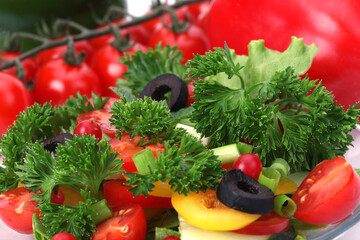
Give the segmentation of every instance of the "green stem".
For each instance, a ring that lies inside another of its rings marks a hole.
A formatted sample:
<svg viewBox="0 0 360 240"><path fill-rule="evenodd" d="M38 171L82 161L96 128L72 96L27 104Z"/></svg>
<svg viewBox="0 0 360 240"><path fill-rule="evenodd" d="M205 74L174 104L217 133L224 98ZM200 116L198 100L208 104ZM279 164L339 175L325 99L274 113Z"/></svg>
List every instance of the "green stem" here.
<svg viewBox="0 0 360 240"><path fill-rule="evenodd" d="M35 36L37 35L22 32L18 32L17 35L21 37L27 37L31 36L33 40L36 39L43 43L43 44L32 49L22 54L22 55L9 61L4 61L0 66L0 70L12 67L15 63L15 59L17 59L21 61L25 59L35 55L40 52L44 50L64 45L68 43L67 39L56 40L52 40ZM159 17L165 13L164 8L162 7L158 7L148 14L144 15L145 16L135 18L129 21L123 22L115 25L122 29L137 25L152 19ZM103 28L101 29L96 29L83 32L73 36L73 40L76 42L77 41L93 38L109 34L111 34L111 28ZM178 1L169 7L176 9L191 3L202 2L205 0L184 0Z"/></svg>
<svg viewBox="0 0 360 240"><path fill-rule="evenodd" d="M111 207L110 207L105 199L102 200L90 206L90 209L96 212L96 213L97 214L92 217L95 224L97 224L112 216L113 214Z"/></svg>

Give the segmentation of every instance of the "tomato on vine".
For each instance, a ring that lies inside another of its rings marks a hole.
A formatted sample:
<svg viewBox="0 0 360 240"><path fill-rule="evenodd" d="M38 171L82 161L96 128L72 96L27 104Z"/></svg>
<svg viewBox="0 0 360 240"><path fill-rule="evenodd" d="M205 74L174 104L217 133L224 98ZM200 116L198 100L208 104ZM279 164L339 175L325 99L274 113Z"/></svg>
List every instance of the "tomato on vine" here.
<svg viewBox="0 0 360 240"><path fill-rule="evenodd" d="M97 50L93 55L91 66L93 70L97 73L101 80L102 91L104 96L119 97L117 94L112 91L109 87L116 87L116 83L119 79L123 79L123 73L127 71L127 67L123 64L119 62L119 58L125 56L125 52L131 54L135 51L146 48L141 45L137 44L133 47L131 47L125 50L119 49L109 44L106 44Z"/></svg>
<svg viewBox="0 0 360 240"><path fill-rule="evenodd" d="M102 95L100 80L96 73L83 61L83 55L75 56L74 48L69 48L63 57L63 59L58 59L52 60L40 67L37 73L37 78L34 93L35 101L41 104L45 102L51 101L53 105L60 105L65 103L70 96L75 96L79 92L83 95L90 97L92 92Z"/></svg>
<svg viewBox="0 0 360 240"><path fill-rule="evenodd" d="M23 111L29 106L33 103L33 101L30 94L23 83L15 77L11 75L6 73L0 72L0 101L1 99L0 110L1 113L0 118L0 133L1 135L5 133L10 125L12 125L18 114Z"/></svg>
<svg viewBox="0 0 360 240"><path fill-rule="evenodd" d="M37 58L29 57L20 62L22 67L23 67L24 71L24 77L25 83L27 83L34 79L39 65ZM17 57L21 56L22 53L18 52L0 52L0 57L5 59L6 60L10 60ZM16 67L12 67L7 69L1 70L1 72L9 73L9 74L14 76L17 77ZM0 63L1 65L1 61L0 59Z"/></svg>
<svg viewBox="0 0 360 240"><path fill-rule="evenodd" d="M156 28L149 41L148 45L154 48L160 41L164 45L177 46L179 50L183 52L184 64L188 60L193 58L193 54L205 54L205 52L209 50L209 45L208 40L203 31L197 26L192 24L189 26L186 22L182 22L179 26L179 23L175 21L171 27L165 26L160 27Z"/></svg>

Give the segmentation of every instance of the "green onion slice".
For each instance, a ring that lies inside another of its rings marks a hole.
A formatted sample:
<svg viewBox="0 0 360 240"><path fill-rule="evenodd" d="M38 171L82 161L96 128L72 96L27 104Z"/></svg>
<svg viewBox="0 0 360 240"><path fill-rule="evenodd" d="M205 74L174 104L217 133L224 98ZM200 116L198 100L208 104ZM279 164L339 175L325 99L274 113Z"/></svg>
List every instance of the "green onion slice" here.
<svg viewBox="0 0 360 240"><path fill-rule="evenodd" d="M280 180L281 180L285 179L288 175L290 171L290 167L286 160L285 160L281 158L276 158L273 163L272 163L270 167L277 170L281 175Z"/></svg>
<svg viewBox="0 0 360 240"><path fill-rule="evenodd" d="M293 216L295 212L297 207L295 202L290 198L287 196L283 194L279 194L281 195L276 196L274 200L274 212L285 218L289 218Z"/></svg>
<svg viewBox="0 0 360 240"><path fill-rule="evenodd" d="M274 194L276 190L281 177L280 173L276 170L272 168L263 168L259 176L258 181L260 184L264 185L272 190L272 191Z"/></svg>
<svg viewBox="0 0 360 240"><path fill-rule="evenodd" d="M156 168L157 164L157 161L150 148L147 148L143 150L138 152L132 156L132 160L133 160L135 165L137 169L139 174L145 175L150 173L150 169L152 169Z"/></svg>

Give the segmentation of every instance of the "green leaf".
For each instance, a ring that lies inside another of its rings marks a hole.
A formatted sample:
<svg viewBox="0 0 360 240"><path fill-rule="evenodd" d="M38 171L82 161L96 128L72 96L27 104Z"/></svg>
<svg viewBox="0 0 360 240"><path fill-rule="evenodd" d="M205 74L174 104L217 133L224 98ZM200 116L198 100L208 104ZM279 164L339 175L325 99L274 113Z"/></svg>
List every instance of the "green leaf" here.
<svg viewBox="0 0 360 240"><path fill-rule="evenodd" d="M147 196L154 186L153 183L157 181L165 182L165 181L169 180L169 185L174 192L187 195L191 191L196 192L201 191L205 192L208 188L212 189L216 189L219 183L219 179L224 175L225 171L221 166L221 161L217 159L213 152L208 150L198 139L193 136L184 134L179 145L170 145L169 142L165 142L164 152L157 152L157 166L150 170L149 175L143 175L135 173L128 173L124 174L130 179L126 183L126 185L134 186L130 190L136 196L140 194Z"/></svg>
<svg viewBox="0 0 360 240"><path fill-rule="evenodd" d="M283 52L272 50L264 46L264 40L259 40L251 41L248 46L248 59L241 73L245 81L245 88L247 89L259 83L264 83L270 80L271 77L277 72L283 71L289 66L293 68L295 75L303 75L310 67L314 57L319 50L314 44L310 45L305 45L302 38L292 37L291 43L287 49Z"/></svg>

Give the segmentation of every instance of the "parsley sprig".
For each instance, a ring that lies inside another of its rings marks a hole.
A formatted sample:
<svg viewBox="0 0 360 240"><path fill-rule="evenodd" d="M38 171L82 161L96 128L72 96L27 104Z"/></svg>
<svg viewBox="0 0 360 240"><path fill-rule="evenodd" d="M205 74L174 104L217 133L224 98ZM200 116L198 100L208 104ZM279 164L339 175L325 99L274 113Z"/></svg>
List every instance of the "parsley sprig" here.
<svg viewBox="0 0 360 240"><path fill-rule="evenodd" d="M100 200L99 192L103 181L108 176L123 172L121 159L117 158L118 152L112 152L112 147L103 140L99 142L94 136L86 135L81 136L75 135L73 140L67 140L65 145L58 145L56 157L45 149L41 144L37 142L29 145L28 152L22 165L17 166L17 174L21 183L32 191L36 191L41 190L40 194L34 194L35 201L39 202L38 207L41 211L42 223L49 233L49 239L55 234L62 231L70 232L79 239L89 239L95 230L95 226L98 213L95 209L97 204L102 204L102 209L106 208L106 204L104 200ZM64 185L70 187L81 194L84 198L86 202L81 202L76 206L68 206L51 203L51 193L56 186Z"/></svg>
<svg viewBox="0 0 360 240"><path fill-rule="evenodd" d="M3 192L16 186L18 182L16 175L14 174L15 166L22 164L29 145L29 143L41 142L47 138L55 135L61 131L72 131L76 125L76 117L82 113L103 108L109 98L102 99L99 95L92 94L92 101L90 101L88 97L77 94L76 98L72 97L64 104L66 105L52 107L50 102L42 105L36 103L32 106L28 108L18 116L18 118L2 138L0 142L1 153L4 157L3 165L6 167L0 170L5 174L1 174L0 179L0 192Z"/></svg>
<svg viewBox="0 0 360 240"><path fill-rule="evenodd" d="M349 132L355 128L360 112L357 104L349 107L346 111L334 101L334 96L322 85L321 81L311 80L307 77L302 80L299 76L306 72L317 50L315 46L305 46L301 39L293 38L293 42L286 51L282 53L264 48L263 41L255 41L249 44L249 56L230 55L231 51L225 44L225 50L218 49L203 56L197 56L187 63L191 77L200 76L205 77L205 81L198 81L194 83L195 88L194 92L197 99L193 105L194 110L191 116L191 121L195 123L195 127L204 137L210 137L209 147L214 147L230 144L245 139L253 142L255 152L259 154L265 166L270 165L274 159L280 157L288 160L293 171L310 170L323 160L332 158L336 156L343 156L353 139Z"/></svg>
<svg viewBox="0 0 360 240"><path fill-rule="evenodd" d="M168 180L170 186L176 193L188 195L190 191L197 192L201 191L205 192L207 188L216 189L219 183L219 179L224 175L225 169L221 168L221 161L214 155L212 151L207 149L200 141L193 136L185 134L182 138L179 146L169 144L169 142L165 142L165 147L163 152L158 152L157 155L158 160L155 165L150 170L149 174L143 175L136 173L126 173L125 175L130 178L125 184L136 187L129 189L134 193L134 197L140 194L146 196L154 187L153 183L158 181L165 182Z"/></svg>
<svg viewBox="0 0 360 240"><path fill-rule="evenodd" d="M123 64L127 66L127 72L123 74L126 81L123 81L121 78L117 83L117 87L123 88L130 89L134 95L138 96L140 93L149 82L156 77L162 74L168 73L172 73L176 75L185 81L190 81L186 79L186 67L180 63L183 60L181 51L177 50L177 47L171 47L168 45L163 46L161 42L154 48L149 48L147 52L142 52L140 49L132 54L125 53L125 57L120 58L120 60Z"/></svg>
<svg viewBox="0 0 360 240"><path fill-rule="evenodd" d="M137 99L130 101L125 98L121 98L120 101L114 103L111 110L112 116L110 119L112 125L121 130L117 131L116 136L117 138L121 139L121 135L125 133L130 133L130 138L136 136L140 136L140 139L138 143L139 146L144 146L150 143L159 142L161 143L167 140L171 140L177 143L185 132L183 129L175 129L176 120L171 113L166 101L156 101L146 96L144 99ZM180 119L182 116L177 115Z"/></svg>

